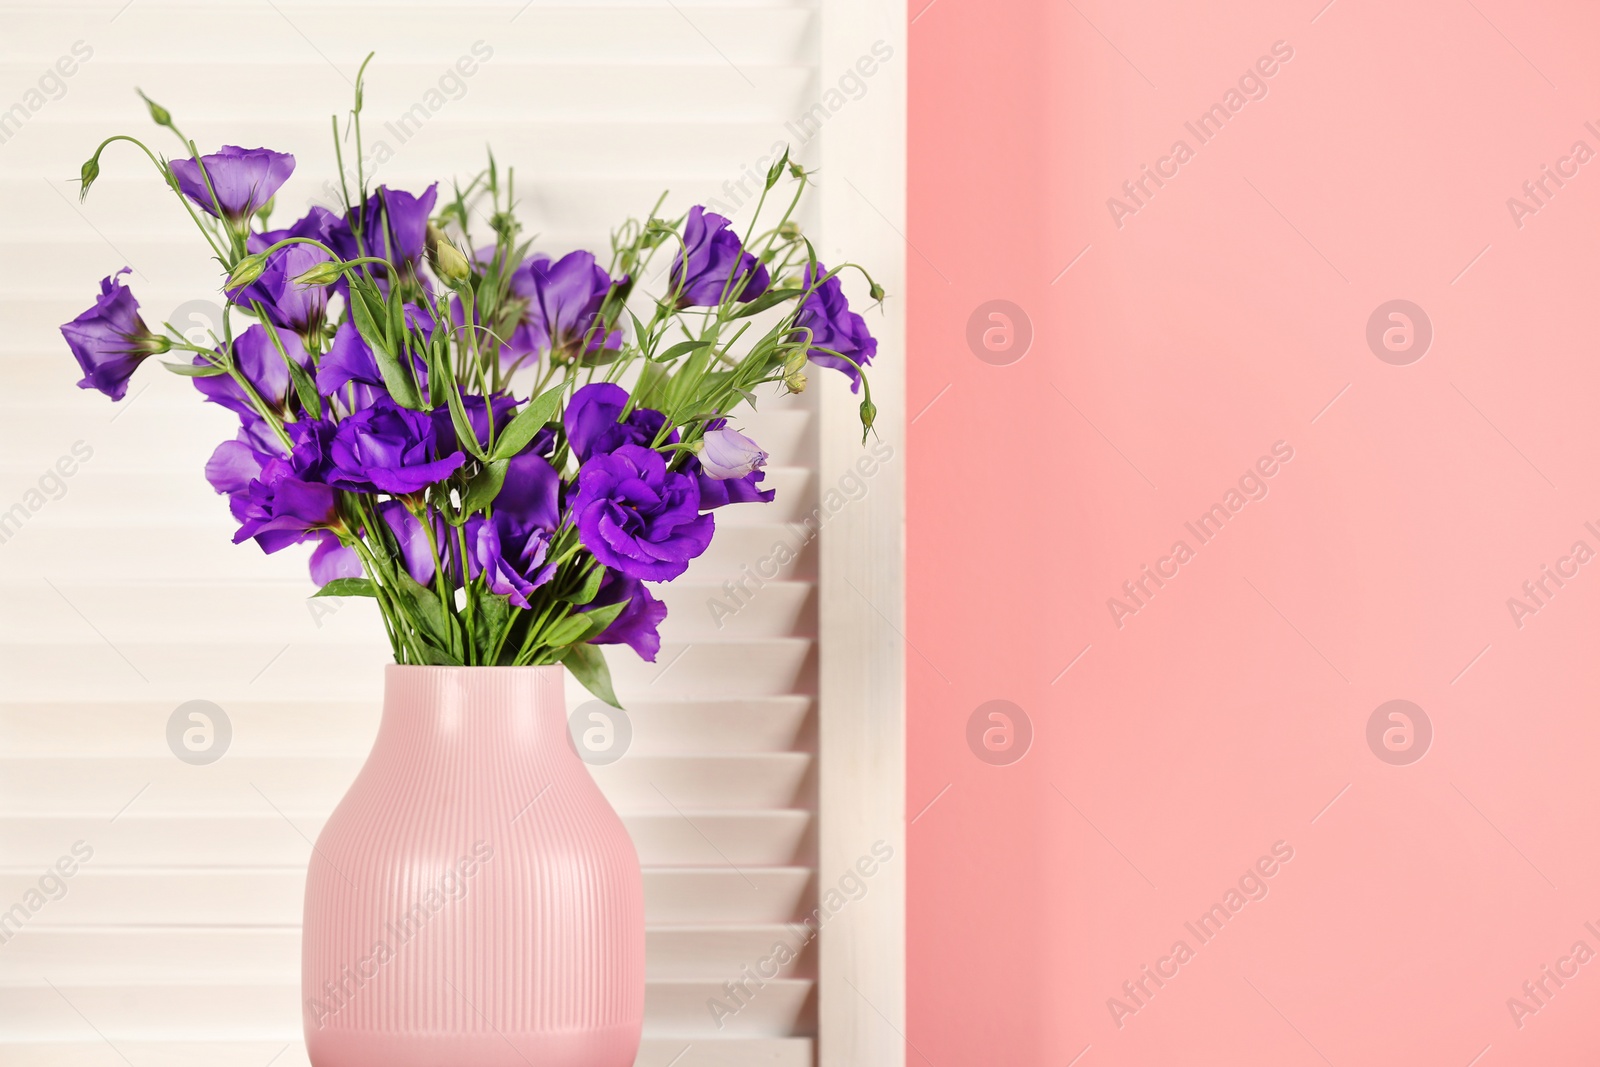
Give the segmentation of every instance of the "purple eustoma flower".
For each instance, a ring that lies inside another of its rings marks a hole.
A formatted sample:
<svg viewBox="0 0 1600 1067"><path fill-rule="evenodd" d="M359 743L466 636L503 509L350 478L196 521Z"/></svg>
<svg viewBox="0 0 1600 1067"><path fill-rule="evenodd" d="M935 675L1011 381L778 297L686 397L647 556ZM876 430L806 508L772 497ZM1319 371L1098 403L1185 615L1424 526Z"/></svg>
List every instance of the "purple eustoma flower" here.
<svg viewBox="0 0 1600 1067"><path fill-rule="evenodd" d="M494 502L494 513L497 520L505 523L508 529L527 531L534 529L554 530L560 523L560 500L561 480L557 473L543 457L530 450L510 459L505 480Z"/></svg>
<svg viewBox="0 0 1600 1067"><path fill-rule="evenodd" d="M514 605L527 609L529 593L555 576L556 564L546 562L551 533L560 523L559 499L561 484L559 476L544 458L529 451L511 459L502 488L494 501L492 517L473 516L466 526L469 577L484 573L491 592L508 597Z"/></svg>
<svg viewBox="0 0 1600 1067"><path fill-rule="evenodd" d="M573 508L582 542L604 566L616 568L629 577L660 581L675 579L685 571L689 561L705 551L714 532L714 517L700 514L698 485L693 474L667 471L665 459L654 450L626 443L612 452L593 455L580 468Z"/></svg>
<svg viewBox="0 0 1600 1067"><path fill-rule="evenodd" d="M328 244L346 260L364 255L386 259L400 269L402 277L414 277L417 265L426 251L426 227L437 198L437 182L419 196L382 186L370 196L365 205L354 208L351 214L332 229ZM385 273L383 265L369 265L379 277ZM357 241L353 226L359 222L362 228L361 240Z"/></svg>
<svg viewBox="0 0 1600 1067"><path fill-rule="evenodd" d="M651 446L666 420L661 412L646 408L634 408L623 421L618 422L629 399L627 391L614 383L592 383L576 390L568 404L563 419L568 438L575 456L582 462L593 454L610 452L624 444ZM666 440L676 442L677 434L674 430Z"/></svg>
<svg viewBox="0 0 1600 1067"><path fill-rule="evenodd" d="M305 540L312 531L338 526L337 495L330 486L298 477L290 460L274 457L264 464L259 475L248 483L241 506L244 513L241 526L234 536L235 543L254 538L265 552L272 553Z"/></svg>
<svg viewBox="0 0 1600 1067"><path fill-rule="evenodd" d="M766 473L758 470L737 479L715 479L696 470L695 464L691 462L685 469L696 473L700 492L700 508L707 511L733 503L770 502L775 498L775 489L761 490L760 485Z"/></svg>
<svg viewBox="0 0 1600 1067"><path fill-rule="evenodd" d="M85 377L78 382L79 387L101 391L115 401L124 397L129 379L142 361L151 355L167 351L170 343L149 330L138 313L138 302L120 279L132 269L127 267L101 282L101 293L94 306L60 328Z"/></svg>
<svg viewBox="0 0 1600 1067"><path fill-rule="evenodd" d="M707 511L733 503L770 502L775 498L775 490L763 490L759 487L766 474L761 468L768 457L747 438L726 429L726 419L718 418L707 422L705 436L708 442L717 434L733 434L749 444L726 447L720 443L715 448L709 442L701 455L691 457L684 470L696 476L699 488L701 510ZM719 477L709 472L704 461L709 455L714 461L720 458L730 463L724 470L728 472L737 471L743 460L749 460L748 448L753 448L761 454L759 460L744 474Z"/></svg>
<svg viewBox="0 0 1600 1067"><path fill-rule="evenodd" d="M525 609L530 607L528 596L536 588L551 580L558 569L555 564L546 562L549 543L549 533L539 529L514 534L496 517L491 519L478 515L468 520L466 528L468 576L474 578L483 573L489 592L506 597L513 606Z"/></svg>
<svg viewBox="0 0 1600 1067"><path fill-rule="evenodd" d="M230 510L236 520L244 522L248 503L248 490L250 482L260 476L263 466L274 458L282 458L281 452L268 451L257 438L242 428L236 439L222 442L214 451L204 469L206 479L216 492L228 496Z"/></svg>
<svg viewBox="0 0 1600 1067"><path fill-rule="evenodd" d="M494 394L492 406L481 396L470 395L458 386L467 423L471 427L480 447L487 448L490 437L490 410L493 414L493 426L496 433L502 432L513 417L518 401L506 394ZM432 411L438 443L442 451L456 450L463 448L449 405L440 405Z"/></svg>
<svg viewBox="0 0 1600 1067"><path fill-rule="evenodd" d="M688 213L683 234L684 245L675 258L669 275L675 288L678 307L717 307L727 295L740 302L753 300L766 292L770 283L767 268L752 254L744 250L728 219L696 205Z"/></svg>
<svg viewBox="0 0 1600 1067"><path fill-rule="evenodd" d="M346 545L331 531L319 530L311 533L307 539L315 544L309 560L309 573L314 583L320 588L336 578L362 577L364 570L359 554L351 547Z"/></svg>
<svg viewBox="0 0 1600 1067"><path fill-rule="evenodd" d="M750 438L723 425L718 425L704 432L698 456L703 470L709 477L720 480L739 479L765 466L769 456Z"/></svg>
<svg viewBox="0 0 1600 1067"><path fill-rule="evenodd" d="M388 396L387 386L371 348L349 320L339 325L329 350L318 361L316 380L317 391L322 396L337 399L345 410L354 411L369 407L379 398ZM426 363L421 356L413 356L412 363L415 382L422 395L427 396L428 378Z"/></svg>
<svg viewBox="0 0 1600 1067"><path fill-rule="evenodd" d="M170 161L171 170L183 194L209 214L227 219L238 226L268 203L294 171L295 160L292 155L262 148L246 149L225 144L218 153L201 157L205 174L194 159L175 159Z"/></svg>
<svg viewBox="0 0 1600 1067"><path fill-rule="evenodd" d="M310 481L322 481L326 467L327 446L333 429L331 424L315 420L302 421L288 425L289 442L288 446L260 419L247 415L235 439L223 442L214 451L205 468L205 476L216 492L230 495L230 508L240 520L241 494L245 493L251 481L259 478L266 465L275 460L287 461L289 474Z"/></svg>
<svg viewBox="0 0 1600 1067"><path fill-rule="evenodd" d="M442 454L434 420L429 414L402 408L385 396L368 408L355 412L337 424L329 448L328 484L356 492L379 492L397 495L414 493L447 477L465 463L465 455L458 450Z"/></svg>
<svg viewBox="0 0 1600 1067"><path fill-rule="evenodd" d="M586 352L620 348L622 336L620 329L607 332L597 313L614 284L626 284L626 276L616 283L588 251L575 251L554 262L544 256L531 257L514 270L508 282L511 293L528 304L521 321L514 331L507 353L517 356L550 352L554 358L570 359Z"/></svg>
<svg viewBox="0 0 1600 1067"><path fill-rule="evenodd" d="M434 546L430 541L421 519L398 500L387 500L378 505L379 513L395 539L408 573L419 584L426 586L432 582L436 571L434 559ZM444 546L449 544L442 520L432 509L428 509L429 518L434 528L434 540Z"/></svg>
<svg viewBox="0 0 1600 1067"><path fill-rule="evenodd" d="M261 302L271 323L309 338L319 333L326 316L329 287L318 285L303 286L296 280L314 265L330 261L329 253L313 244L297 242L280 249L269 256L265 270L254 283L229 293L230 299L248 308L252 301ZM252 253L260 253L280 241L293 237L311 238L327 245L332 228L338 224L339 218L325 208L313 207L307 215L285 229L249 235L246 248Z"/></svg>
<svg viewBox="0 0 1600 1067"><path fill-rule="evenodd" d="M655 663L660 647L659 625L667 614L667 607L652 595L643 582L608 568L590 610L627 600L627 605L601 634L590 641L596 644L627 644L646 661Z"/></svg>
<svg viewBox="0 0 1600 1067"><path fill-rule="evenodd" d="M318 391L322 396L333 396L350 383L382 387L383 380L374 355L352 322L347 321L339 325L330 348L319 360L315 379Z"/></svg>
<svg viewBox="0 0 1600 1067"><path fill-rule="evenodd" d="M302 443L289 458L272 450L248 429L242 429L236 439L219 444L205 467L205 477L218 493L228 495L230 511L241 524L235 543L254 536L265 552L271 553L304 540L315 544L309 562L310 576L319 587L336 578L360 576L363 572L359 555L328 527L337 515L329 505L333 495L304 477L307 467L316 463Z"/></svg>
<svg viewBox="0 0 1600 1067"><path fill-rule="evenodd" d="M853 393L860 389L860 371L852 363L867 367L877 350L877 341L868 330L862 316L850 310L837 274L822 283L815 292L806 297L795 320L795 326L811 330L809 360L820 365L839 369L851 379ZM816 263L815 268L807 267L805 283L808 288L828 273L822 263Z"/></svg>
<svg viewBox="0 0 1600 1067"><path fill-rule="evenodd" d="M233 356L236 370L246 379L256 394L270 409L283 413L289 410L291 398L295 395L285 355L303 369L311 370L311 359L296 334L279 330L278 339L284 347L280 352L266 326L255 323L236 338L233 344ZM255 415L256 409L238 381L229 374L192 378L196 388L209 400L242 415ZM210 362L203 356L196 356L193 361L196 366L210 366Z"/></svg>

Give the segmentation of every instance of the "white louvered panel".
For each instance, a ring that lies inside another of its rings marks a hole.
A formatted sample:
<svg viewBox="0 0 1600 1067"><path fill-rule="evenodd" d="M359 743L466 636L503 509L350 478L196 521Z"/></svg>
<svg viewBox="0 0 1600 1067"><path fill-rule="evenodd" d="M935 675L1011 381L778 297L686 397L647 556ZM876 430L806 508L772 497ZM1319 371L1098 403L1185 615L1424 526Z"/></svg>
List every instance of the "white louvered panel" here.
<svg viewBox="0 0 1600 1067"><path fill-rule="evenodd" d="M366 0L260 6L115 1L9 5L0 68L0 110L79 39L95 54L0 152L0 514L80 440L94 452L17 530L0 527L0 909L18 900L75 840L92 843L95 855L0 953L0 1066L303 1067L298 1004L298 926L308 843L356 770L375 733L385 644L368 602L308 603L303 552L270 557L229 543L231 521L200 473L211 447L232 432L230 415L199 403L187 383L147 367L121 407L73 388L78 374L55 329L89 304L100 277L127 263L147 319L205 323L217 284L199 238L135 151L112 149L88 204L78 207L71 178L102 136L131 131L170 154L131 90L136 84L170 107L197 142L266 144L296 153L298 174L278 197L280 222L329 197L321 182L336 175L327 117L350 106L349 78L369 48L368 140L394 149L378 177L403 188L475 172L488 142L515 171L521 214L542 250L605 249L608 228L671 189L670 209L715 197L743 218L751 202L733 187L816 96L817 11L808 3L728 3L461 4ZM811 396L766 403L743 423L772 454L777 504L724 509L713 549L663 595L672 611L657 664L609 652L634 731L628 756L593 773L630 828L646 867L648 1016L640 1065L808 1067L813 1061L816 961L807 949L719 1031L706 1005L815 905L815 547L790 531L816 507L816 418ZM179 763L165 747L166 718L185 699L210 699L227 709L235 734L227 756L207 768ZM495 53L404 143L391 126L478 40ZM719 621L707 607L782 542L801 549L735 616Z"/></svg>

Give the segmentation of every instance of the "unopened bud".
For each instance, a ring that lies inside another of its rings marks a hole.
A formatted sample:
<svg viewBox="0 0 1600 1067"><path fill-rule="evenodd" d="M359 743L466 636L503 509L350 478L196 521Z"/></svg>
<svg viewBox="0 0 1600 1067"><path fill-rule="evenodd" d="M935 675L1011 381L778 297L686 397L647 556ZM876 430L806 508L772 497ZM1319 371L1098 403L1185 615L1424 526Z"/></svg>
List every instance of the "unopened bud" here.
<svg viewBox="0 0 1600 1067"><path fill-rule="evenodd" d="M791 239L797 238L801 236L801 231L799 225L792 220L784 222L779 228L779 232L780 236Z"/></svg>
<svg viewBox="0 0 1600 1067"><path fill-rule="evenodd" d="M877 412L877 409L870 399L864 399L860 406L860 415L861 421L864 431L871 429L874 423Z"/></svg>
<svg viewBox="0 0 1600 1067"><path fill-rule="evenodd" d="M884 300L885 296L885 291L876 281L872 281L869 291L870 298L876 302L880 302Z"/></svg>
<svg viewBox="0 0 1600 1067"><path fill-rule="evenodd" d="M325 261L316 264L295 278L295 283L301 287L324 286L331 284L336 281L342 276L344 269L343 263L338 261Z"/></svg>
<svg viewBox="0 0 1600 1067"><path fill-rule="evenodd" d="M148 97L140 90L136 90L147 105L151 118L156 124L165 127L172 127L172 119L169 111Z"/></svg>
<svg viewBox="0 0 1600 1067"><path fill-rule="evenodd" d="M802 347L790 355L784 365L784 372L786 376L796 374L803 370L808 359L808 349Z"/></svg>
<svg viewBox="0 0 1600 1067"><path fill-rule="evenodd" d="M802 371L797 371L785 376L785 383L790 393L798 394L803 392L807 384L807 377Z"/></svg>
<svg viewBox="0 0 1600 1067"><path fill-rule="evenodd" d="M791 175L795 180L804 181L807 176L802 166L797 161L790 161L789 166L789 170Z"/></svg>
<svg viewBox="0 0 1600 1067"><path fill-rule="evenodd" d="M97 156L88 160L82 165L80 173L80 203L85 199L92 183L97 179L100 169Z"/></svg>
<svg viewBox="0 0 1600 1067"><path fill-rule="evenodd" d="M241 258L230 273L226 288L235 289L248 285L258 279L267 267L267 257L265 253L255 253Z"/></svg>
<svg viewBox="0 0 1600 1067"><path fill-rule="evenodd" d="M471 272L469 261L437 227L429 223L427 229L427 245L432 266L441 279L451 286L457 286L464 283L470 278Z"/></svg>

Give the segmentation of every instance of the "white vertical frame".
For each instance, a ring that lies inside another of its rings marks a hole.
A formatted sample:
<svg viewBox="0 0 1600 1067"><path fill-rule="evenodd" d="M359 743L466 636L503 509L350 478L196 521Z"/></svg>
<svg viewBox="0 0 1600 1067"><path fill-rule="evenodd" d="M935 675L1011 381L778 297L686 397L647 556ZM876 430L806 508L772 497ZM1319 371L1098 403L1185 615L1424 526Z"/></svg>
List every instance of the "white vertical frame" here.
<svg viewBox="0 0 1600 1067"><path fill-rule="evenodd" d="M831 518L820 540L819 587L820 701L819 892L833 885L881 840L893 847L893 858L878 867L863 898L838 912L819 936L818 1067L901 1067L905 1062L905 693L904 674L905 176L907 52L905 5L897 0L822 0L818 96L823 96L880 41L893 51L866 81L867 91L833 112L820 135L821 257L830 266L847 258L868 267L890 296L881 309L866 313L880 346L871 378L877 411L876 437L893 451L865 480L868 489ZM818 493L823 498L863 457L858 418L859 398L840 388L822 389ZM850 276L846 288L859 303L866 284Z"/></svg>

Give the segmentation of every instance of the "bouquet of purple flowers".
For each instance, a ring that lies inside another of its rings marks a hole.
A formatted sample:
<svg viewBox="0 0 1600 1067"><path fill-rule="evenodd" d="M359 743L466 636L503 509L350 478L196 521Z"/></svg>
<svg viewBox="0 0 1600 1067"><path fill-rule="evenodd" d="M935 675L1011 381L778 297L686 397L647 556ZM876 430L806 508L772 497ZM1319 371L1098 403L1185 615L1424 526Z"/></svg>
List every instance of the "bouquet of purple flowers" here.
<svg viewBox="0 0 1600 1067"><path fill-rule="evenodd" d="M803 390L807 361L842 371L862 394L861 423L870 432L875 413L864 373L877 344L842 292L839 267L824 267L792 218L808 175L786 155L770 168L757 212L786 177L794 188L778 224L737 234L728 219L697 206L677 218L632 219L613 234L609 264L580 249L557 258L531 250L514 215L514 176L494 164L441 200L437 183L420 194L369 185L358 161L353 197L338 154L346 209L340 214L318 207L283 229L268 229L274 195L295 169L289 153L229 146L203 156L162 107L145 97L153 120L182 140L189 158L165 159L129 135L108 138L81 169L86 197L107 146L123 140L142 149L191 216L226 274L222 335L196 345L170 325L151 330L119 273L103 281L96 305L61 328L85 376L79 384L121 400L131 375L150 355L185 355L164 365L191 380L205 399L238 413L239 431L216 448L204 472L240 524L234 541L254 540L268 554L306 542L318 595L375 597L399 663L459 665L566 665L595 695L616 703L600 644L624 644L653 661L666 611L647 583L672 581L709 547L720 506L773 499L761 486L767 454L728 420L762 385ZM659 254L673 257L660 294L635 293L635 281ZM361 78L348 125L360 161ZM480 245L472 221L486 217L490 233ZM875 302L883 292L862 269Z"/></svg>

